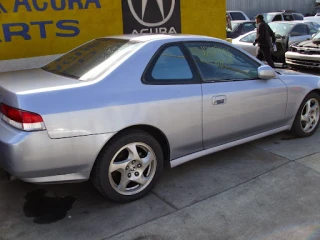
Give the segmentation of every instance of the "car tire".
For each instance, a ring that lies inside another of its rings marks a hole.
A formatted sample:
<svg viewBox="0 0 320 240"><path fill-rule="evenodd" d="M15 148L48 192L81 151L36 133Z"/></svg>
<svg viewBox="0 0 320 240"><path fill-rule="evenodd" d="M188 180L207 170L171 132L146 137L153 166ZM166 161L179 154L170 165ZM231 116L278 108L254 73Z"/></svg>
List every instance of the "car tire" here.
<svg viewBox="0 0 320 240"><path fill-rule="evenodd" d="M314 134L318 128L319 124L320 98L320 97L317 93L313 92L311 92L311 93L307 95L300 106L294 121L291 131L292 134L298 137L306 137L310 136Z"/></svg>
<svg viewBox="0 0 320 240"><path fill-rule="evenodd" d="M147 194L153 187L161 174L163 167L163 151L156 139L147 133L142 131L134 130L135 131L125 132L117 136L108 144L103 148L96 161L92 170L91 179L94 186L108 199L115 202L124 203L136 200Z"/></svg>

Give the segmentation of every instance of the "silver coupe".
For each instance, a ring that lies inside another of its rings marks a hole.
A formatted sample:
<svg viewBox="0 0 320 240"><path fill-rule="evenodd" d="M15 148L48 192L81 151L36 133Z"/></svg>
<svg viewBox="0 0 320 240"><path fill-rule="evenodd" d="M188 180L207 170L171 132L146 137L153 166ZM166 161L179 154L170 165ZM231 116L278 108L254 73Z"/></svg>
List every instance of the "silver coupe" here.
<svg viewBox="0 0 320 240"><path fill-rule="evenodd" d="M308 75L289 75L278 73L247 53L224 41L209 37L186 35L128 35L95 39L69 52L41 68L0 74L0 106L1 110L0 131L0 163L9 175L27 182L38 183L53 183L85 181L90 178L95 186L105 197L118 202L128 202L139 198L149 192L159 178L164 167L174 167L205 155L209 154L282 131L290 131L298 137L311 136L319 126L320 77Z"/></svg>

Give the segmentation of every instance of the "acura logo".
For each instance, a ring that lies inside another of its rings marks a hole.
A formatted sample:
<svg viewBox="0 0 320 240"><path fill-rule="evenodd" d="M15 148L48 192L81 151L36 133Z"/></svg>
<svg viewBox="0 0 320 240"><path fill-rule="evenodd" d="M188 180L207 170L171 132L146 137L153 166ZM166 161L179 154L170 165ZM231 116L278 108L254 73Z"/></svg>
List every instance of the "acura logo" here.
<svg viewBox="0 0 320 240"><path fill-rule="evenodd" d="M154 23L152 23L144 21L144 17L146 12L151 10L149 10L147 9L147 5L149 0L140 0L142 2L142 12L141 16L138 16L134 7L133 2L135 2L140 1L138 0L128 0L128 4L131 12L134 18L142 25L143 25L147 27L157 27L162 25L166 23L171 17L174 11L175 5L175 0L171 0L170 12L166 15L164 11L164 3L166 3L170 1L170 0L156 0L159 11L161 13L162 19L161 21Z"/></svg>

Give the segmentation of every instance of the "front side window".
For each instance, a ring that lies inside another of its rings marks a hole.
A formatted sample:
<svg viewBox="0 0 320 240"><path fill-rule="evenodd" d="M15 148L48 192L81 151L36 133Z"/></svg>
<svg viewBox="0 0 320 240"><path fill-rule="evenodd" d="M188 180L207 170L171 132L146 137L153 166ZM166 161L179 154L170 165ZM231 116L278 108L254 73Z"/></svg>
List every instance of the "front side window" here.
<svg viewBox="0 0 320 240"><path fill-rule="evenodd" d="M230 46L221 43L199 42L194 42L190 43L185 43L187 47L193 56L193 57L202 76L203 80L208 81L243 80L258 79L258 67L261 65L255 61L248 56L236 49Z"/></svg>
<svg viewBox="0 0 320 240"><path fill-rule="evenodd" d="M143 80L150 83L162 84L179 83L183 83L194 82L194 76L189 64L185 56L180 47L176 45L172 45L165 48L159 52L157 54L147 72Z"/></svg>
<svg viewBox="0 0 320 240"><path fill-rule="evenodd" d="M75 49L46 65L41 69L52 73L85 81L89 80L95 77L100 72L105 71L111 67L139 47L142 44L139 42L131 41L122 39L103 38L97 39L83 45Z"/></svg>
<svg viewBox="0 0 320 240"><path fill-rule="evenodd" d="M292 36L300 36L309 35L309 33L308 29L306 25L298 25L294 27L291 33Z"/></svg>

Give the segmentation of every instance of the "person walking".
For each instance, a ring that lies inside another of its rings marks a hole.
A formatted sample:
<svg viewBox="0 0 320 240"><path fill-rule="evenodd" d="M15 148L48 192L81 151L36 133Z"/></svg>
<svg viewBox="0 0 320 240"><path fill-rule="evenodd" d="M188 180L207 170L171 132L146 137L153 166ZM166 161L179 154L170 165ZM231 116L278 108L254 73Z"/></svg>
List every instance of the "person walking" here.
<svg viewBox="0 0 320 240"><path fill-rule="evenodd" d="M264 58L269 65L274 68L275 67L271 54L271 49L275 43L276 39L274 33L269 26L264 20L263 16L261 15L257 15L255 19L257 24L257 33L256 38L253 44L254 45L258 44L256 55L256 56L260 61ZM272 43L271 41L272 38Z"/></svg>

